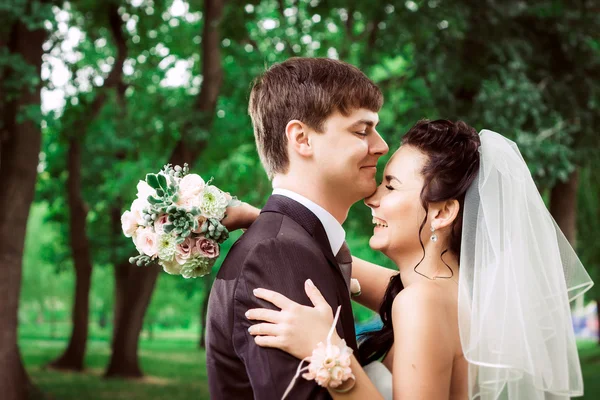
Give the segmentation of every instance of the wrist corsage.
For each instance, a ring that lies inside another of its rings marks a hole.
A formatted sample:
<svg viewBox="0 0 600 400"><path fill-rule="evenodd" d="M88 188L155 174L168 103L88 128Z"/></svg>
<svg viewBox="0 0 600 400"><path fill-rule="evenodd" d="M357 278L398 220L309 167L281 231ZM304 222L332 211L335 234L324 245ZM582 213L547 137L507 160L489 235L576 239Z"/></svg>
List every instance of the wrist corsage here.
<svg viewBox="0 0 600 400"><path fill-rule="evenodd" d="M290 383L282 398L284 400L293 387L295 381L303 371L309 371L302 374L302 377L308 380L313 380L319 385L325 388L337 389L343 383L349 379L356 380L350 367L353 350L347 346L345 340L342 339L339 344L335 345L331 343L331 339L340 314L341 306L337 309L333 323L326 340L326 345L321 341L313 351L311 356L307 357L300 362L296 374ZM304 362L309 362L308 366L302 367ZM350 390L352 387L339 392L345 392Z"/></svg>
<svg viewBox="0 0 600 400"><path fill-rule="evenodd" d="M126 237L131 237L140 255L129 258L130 263L134 263L140 266L156 262L169 274L181 275L185 278L199 277L208 274L219 255L219 245L228 238L230 232L220 223L226 215L226 207L240 205L239 201L204 180L198 174L190 174L186 163L183 167L167 164L158 174L146 174L146 181L140 181L137 186L138 193L129 210L124 213L121 218L123 232Z"/></svg>

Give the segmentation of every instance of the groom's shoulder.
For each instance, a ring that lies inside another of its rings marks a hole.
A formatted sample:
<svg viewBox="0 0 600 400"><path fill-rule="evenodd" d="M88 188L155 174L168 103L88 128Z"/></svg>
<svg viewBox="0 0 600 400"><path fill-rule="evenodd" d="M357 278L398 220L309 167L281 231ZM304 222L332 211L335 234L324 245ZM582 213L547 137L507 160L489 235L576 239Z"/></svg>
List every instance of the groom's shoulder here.
<svg viewBox="0 0 600 400"><path fill-rule="evenodd" d="M235 259L239 262L250 257L259 257L268 256L271 251L279 249L284 251L289 250L301 251L308 256L311 252L316 254L320 249L310 234L298 223L288 216L280 213L267 212L261 214L257 219L242 236L238 239L229 252L226 261Z"/></svg>
<svg viewBox="0 0 600 400"><path fill-rule="evenodd" d="M235 247L240 247L241 250L247 251L259 245L265 245L269 243L273 245L291 245L308 246L310 247L315 245L311 235L298 223L288 216L283 214L271 212L266 212L261 214L257 219L241 237L235 245Z"/></svg>

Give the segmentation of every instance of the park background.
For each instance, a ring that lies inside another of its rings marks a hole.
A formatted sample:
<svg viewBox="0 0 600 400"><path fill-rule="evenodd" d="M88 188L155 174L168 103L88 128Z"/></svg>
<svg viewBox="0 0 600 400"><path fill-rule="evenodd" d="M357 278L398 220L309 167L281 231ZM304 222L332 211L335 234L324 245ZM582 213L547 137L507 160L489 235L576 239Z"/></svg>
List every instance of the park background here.
<svg viewBox="0 0 600 400"><path fill-rule="evenodd" d="M158 171L164 163L190 164L193 170L252 205L261 206L272 190L256 154L247 104L251 81L271 64L296 56L337 58L356 65L378 84L386 97L379 130L393 151L408 128L420 118L462 119L479 129L490 128L516 141L527 161L543 198L595 281L600 280L600 132L600 3L595 0L430 0L426 1L336 0L72 0L0 0L0 372L0 397L7 400L36 399L208 399L202 335L207 296L219 263L210 278L188 280L164 274L156 267L142 268L128 264L128 257L136 253L133 244L121 233L120 216L135 197L135 185L147 172ZM576 320L587 399L600 399L600 352L595 302L600 298L597 286L587 294ZM391 267L390 262L367 247L372 227L369 209L357 203L345 224L353 254ZM360 307L355 307L357 324L373 323L374 314ZM224 254L240 233L224 243Z"/></svg>

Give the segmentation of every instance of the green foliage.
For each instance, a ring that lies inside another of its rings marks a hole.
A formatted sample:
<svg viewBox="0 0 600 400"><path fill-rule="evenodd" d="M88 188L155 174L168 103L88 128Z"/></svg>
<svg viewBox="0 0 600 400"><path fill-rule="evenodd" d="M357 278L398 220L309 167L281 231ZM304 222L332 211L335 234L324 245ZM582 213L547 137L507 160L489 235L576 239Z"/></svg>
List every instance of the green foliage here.
<svg viewBox="0 0 600 400"><path fill-rule="evenodd" d="M196 128L192 140L206 140L206 147L190 170L219 181L219 187L258 207L264 204L272 189L257 154L247 107L249 89L253 79L273 63L295 56L338 57L359 67L379 85L386 99L377 128L392 148L380 165L387 161L410 126L420 118L463 119L475 127L494 130L516 141L542 191L567 178L576 166L582 168L578 210L578 251L585 265L600 279L600 256L596 242L600 185L594 175L600 166L595 159L600 143L595 130L599 123L600 64L599 13L586 9L588 3L549 0L493 2L462 1L333 1L249 0L242 5L228 1L221 27L221 59L224 75L211 130L205 129L197 104L202 81L202 33L205 21L204 1L190 0L188 14L172 16L171 0L144 1L139 7L127 1L55 2L54 14L65 11L69 21L60 23L43 8L24 18L28 24L45 23L50 32L46 53L62 60L72 74L65 85L66 107L42 116L43 138L35 206L28 232L20 319L24 326L51 321L58 332L68 319L73 282L68 234L67 165L69 144L75 139L82 146L81 195L87 207L87 230L94 266L91 309L94 331L109 338L112 325L112 268L135 252L130 239L123 237L118 218L136 196L136 183L150 171L160 171L187 127ZM161 273L145 322L147 333L190 326L196 336L200 304L209 289L210 279L186 280ZM35 70L0 46L0 108L40 81ZM360 203L352 208L345 225L352 254L392 268L392 261L367 247L372 230L370 210ZM110 6L117 4L126 54L123 82L111 86L107 81L122 45L112 33L109 17ZM0 40L7 37L7 26L24 15L25 0L0 9L5 26L0 27ZM159 191L157 207L174 202L162 176L153 174L148 183ZM71 55L62 51L70 27L83 33ZM227 238L219 224L208 221L202 228L220 242ZM239 232L221 245L221 255L213 269L212 278ZM356 321L367 321L374 313L355 305ZM171 85L176 65L184 65L181 85ZM193 229L185 214L172 228ZM22 117L37 120L41 116L33 109L20 110ZM102 107L94 110L94 104L104 97ZM49 90L55 88L53 82L43 82Z"/></svg>

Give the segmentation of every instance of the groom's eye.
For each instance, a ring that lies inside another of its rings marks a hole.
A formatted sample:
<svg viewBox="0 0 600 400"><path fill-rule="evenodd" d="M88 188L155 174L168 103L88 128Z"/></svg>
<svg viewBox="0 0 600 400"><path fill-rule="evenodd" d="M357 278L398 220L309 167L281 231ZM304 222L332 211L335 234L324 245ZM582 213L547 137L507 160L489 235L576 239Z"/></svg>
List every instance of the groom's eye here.
<svg viewBox="0 0 600 400"><path fill-rule="evenodd" d="M355 132L353 133L357 134L361 136L367 136L367 133L365 132Z"/></svg>

